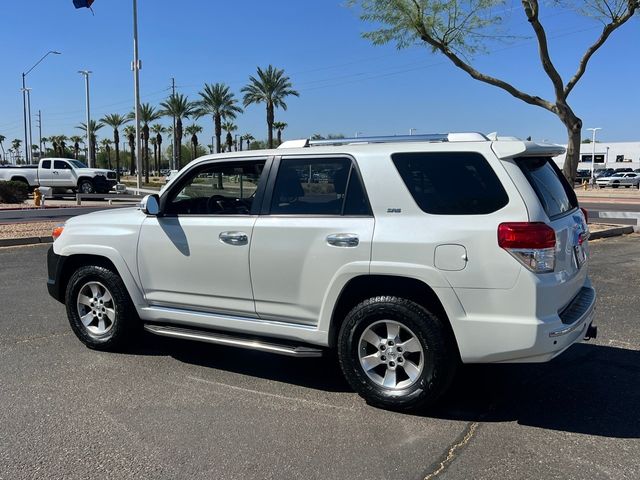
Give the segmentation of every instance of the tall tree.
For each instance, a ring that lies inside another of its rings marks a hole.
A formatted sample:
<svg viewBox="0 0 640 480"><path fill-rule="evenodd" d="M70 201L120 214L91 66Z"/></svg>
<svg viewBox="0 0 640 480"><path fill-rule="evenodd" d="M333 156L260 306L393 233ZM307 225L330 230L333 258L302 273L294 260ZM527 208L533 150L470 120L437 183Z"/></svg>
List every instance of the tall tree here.
<svg viewBox="0 0 640 480"><path fill-rule="evenodd" d="M113 129L113 140L115 152L116 171L117 181L120 182L120 152L119 148L120 144L120 140L119 129L126 124L129 120L125 115L117 114L109 114L104 116L100 121Z"/></svg>
<svg viewBox="0 0 640 480"><path fill-rule="evenodd" d="M48 142L49 144L50 140L48 137L42 137L41 140L43 147L43 153L45 156L48 155L48 151L47 144Z"/></svg>
<svg viewBox="0 0 640 480"><path fill-rule="evenodd" d="M111 155L111 146L112 142L109 138L105 138L100 141L100 144L107 155L107 161L108 169L112 170Z"/></svg>
<svg viewBox="0 0 640 480"><path fill-rule="evenodd" d="M238 127L232 122L228 121L223 123L222 127L226 133L226 139L227 151L232 151L233 143L233 132L237 130Z"/></svg>
<svg viewBox="0 0 640 480"><path fill-rule="evenodd" d="M197 117L208 115L212 115L214 123L214 132L216 140L216 152L221 153L221 147L222 121L235 119L237 114L242 112L242 109L237 105L237 101L234 94L230 90L228 86L222 83L211 84L205 84L204 89L199 93L201 100L196 102L197 108Z"/></svg>
<svg viewBox="0 0 640 480"><path fill-rule="evenodd" d="M130 175L133 176L136 174L136 131L135 127L131 125L127 125L123 131L128 141L130 152Z"/></svg>
<svg viewBox="0 0 640 480"><path fill-rule="evenodd" d="M246 149L249 150L250 150L251 142L254 141L254 137L252 134L248 133L245 134L240 138L245 141L246 141Z"/></svg>
<svg viewBox="0 0 640 480"><path fill-rule="evenodd" d="M88 145L89 155L95 161L96 157L96 153L97 137L96 132L102 128L104 124L98 121L94 120L90 120L89 126L90 134L90 144ZM76 128L84 132L86 137L87 128L86 122L81 122Z"/></svg>
<svg viewBox="0 0 640 480"><path fill-rule="evenodd" d="M190 136L190 140L192 148L192 160L194 160L197 156L198 139L197 134L202 132L204 130L200 125L194 124L185 127L185 133Z"/></svg>
<svg viewBox="0 0 640 480"><path fill-rule="evenodd" d="M182 118L188 118L194 114L195 110L193 103L189 102L188 98L182 94L171 94L168 99L160 104L162 109L160 113L164 116L176 117L176 126L174 140L176 147L176 156L177 168L180 169L182 165L181 155L182 156L181 148L182 144L183 129Z"/></svg>
<svg viewBox="0 0 640 480"><path fill-rule="evenodd" d="M17 153L19 159L19 155L21 144L22 146L22 141L18 139L15 139L11 141L12 149Z"/></svg>
<svg viewBox="0 0 640 480"><path fill-rule="evenodd" d="M77 161L78 159L80 148L80 143L83 143L83 138L77 135L74 135L69 138L69 140L74 143L73 144L74 152L74 157Z"/></svg>
<svg viewBox="0 0 640 480"><path fill-rule="evenodd" d="M161 112L153 107L148 103L144 103L140 105L140 112L139 119L142 124L143 156L143 167L145 178L145 183L149 183L149 145L150 129L149 124L154 121L160 119L162 116ZM129 114L129 119L135 119L135 113L133 112Z"/></svg>
<svg viewBox="0 0 640 480"><path fill-rule="evenodd" d="M167 128L160 124L155 124L151 126L151 131L155 136L155 145L157 148L157 154L155 158L155 165L156 175L160 174L161 165L162 161L162 144L163 140L162 133L167 132Z"/></svg>
<svg viewBox="0 0 640 480"><path fill-rule="evenodd" d="M294 96L299 97L299 94L293 87L289 77L285 75L284 70L269 65L264 71L258 66L257 73L257 77L250 76L249 80L249 84L242 88L242 93L244 93L243 102L245 107L254 104L265 103L266 109L268 132L268 147L273 149L273 126L275 114L275 108L281 108L287 111L287 105L284 100L288 96Z"/></svg>
<svg viewBox="0 0 640 480"><path fill-rule="evenodd" d="M548 6L557 8L561 12L571 11L578 15L585 15L600 23L602 27L597 38L587 49L578 62L577 70L568 81L564 80L551 58L548 38L540 17L541 6L539 0L521 0L521 7L536 39L540 64L552 87L553 99L544 99L537 95L524 92L505 80L484 73L475 68L468 59L475 54L486 49L502 35L503 18L500 7L505 7L505 0L348 0L352 6L358 5L361 9L361 19L383 26L363 35L377 45L394 42L399 49L420 43L430 48L432 52L439 52L474 79L502 89L514 97L529 104L543 108L556 115L566 128L568 136L568 147L563 173L572 183L575 178L580 155L582 121L569 105L568 97L583 76L592 57L605 43L613 32L629 21L640 9L640 0L551 0Z"/></svg>
<svg viewBox="0 0 640 480"><path fill-rule="evenodd" d="M277 133L277 142L279 146L282 142L282 132L288 125L287 123L283 122L274 122L273 126Z"/></svg>

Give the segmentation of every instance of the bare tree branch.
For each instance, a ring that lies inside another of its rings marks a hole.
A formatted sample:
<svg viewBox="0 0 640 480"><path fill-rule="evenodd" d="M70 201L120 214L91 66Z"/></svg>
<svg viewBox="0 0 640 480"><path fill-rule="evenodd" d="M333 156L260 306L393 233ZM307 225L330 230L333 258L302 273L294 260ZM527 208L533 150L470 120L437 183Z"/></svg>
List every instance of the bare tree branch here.
<svg viewBox="0 0 640 480"><path fill-rule="evenodd" d="M546 33L539 20L539 5L537 0L522 0L522 4L526 15L535 33L538 42L540 59L544 70L550 79L553 85L557 100L564 103L566 96L564 92L564 85L561 77L550 58Z"/></svg>
<svg viewBox="0 0 640 480"><path fill-rule="evenodd" d="M601 34L594 44L589 47L580 61L577 71L564 88L564 96L566 98L584 74L586 70L588 63L593 55L606 41L613 32L614 31L628 21L640 7L640 3L635 0L630 0L628 3L628 7L623 16L611 18L613 22L606 24Z"/></svg>

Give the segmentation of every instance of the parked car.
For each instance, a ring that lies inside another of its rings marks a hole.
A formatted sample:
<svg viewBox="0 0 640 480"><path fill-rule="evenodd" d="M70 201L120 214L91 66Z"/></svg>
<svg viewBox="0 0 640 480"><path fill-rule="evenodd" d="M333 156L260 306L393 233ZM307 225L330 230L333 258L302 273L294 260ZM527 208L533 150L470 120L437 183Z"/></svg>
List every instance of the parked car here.
<svg viewBox="0 0 640 480"><path fill-rule="evenodd" d="M147 195L138 208L109 210L71 218L57 232L48 256L49 294L66 305L71 329L87 347L114 351L133 339L133 330L143 327L153 334L300 357L315 357L335 349L348 384L371 404L404 411L432 404L448 389L459 363L545 362L555 358L575 342L597 335L593 323L596 294L588 275L589 231L575 194L552 159L565 150L559 146L512 140L491 140L477 133L447 135L288 141L275 150L224 153L202 157L181 170L160 195ZM311 181L317 173L324 183L302 181L304 171Z"/></svg>
<svg viewBox="0 0 640 480"><path fill-rule="evenodd" d="M606 168L608 169L601 169L597 171L594 175L595 179L601 178L608 177L614 174L615 170L611 168Z"/></svg>
<svg viewBox="0 0 640 480"><path fill-rule="evenodd" d="M636 188L640 188L640 174L636 173L616 173L612 175L613 176L600 178L596 180L597 185L601 188L610 187L617 188L622 186L626 188L634 187Z"/></svg>
<svg viewBox="0 0 640 480"><path fill-rule="evenodd" d="M46 158L41 160L37 166L21 167L6 167L0 168L0 180L11 180L25 183L32 189L40 186L61 189L70 189L84 193L106 193L116 185L116 172L111 170L90 168L78 160L57 158Z"/></svg>
<svg viewBox="0 0 640 480"><path fill-rule="evenodd" d="M621 168L616 168L614 169L615 173L628 172L633 172L633 169L629 167L619 167Z"/></svg>

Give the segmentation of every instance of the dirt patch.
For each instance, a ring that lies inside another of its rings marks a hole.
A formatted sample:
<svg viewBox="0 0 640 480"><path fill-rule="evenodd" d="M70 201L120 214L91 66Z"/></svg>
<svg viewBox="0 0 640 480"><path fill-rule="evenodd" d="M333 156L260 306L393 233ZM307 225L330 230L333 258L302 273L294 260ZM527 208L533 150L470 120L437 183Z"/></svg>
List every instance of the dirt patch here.
<svg viewBox="0 0 640 480"><path fill-rule="evenodd" d="M31 222L27 223L5 224L0 225L0 239L24 238L31 237L36 237L51 236L53 228L62 222L50 221L48 222Z"/></svg>

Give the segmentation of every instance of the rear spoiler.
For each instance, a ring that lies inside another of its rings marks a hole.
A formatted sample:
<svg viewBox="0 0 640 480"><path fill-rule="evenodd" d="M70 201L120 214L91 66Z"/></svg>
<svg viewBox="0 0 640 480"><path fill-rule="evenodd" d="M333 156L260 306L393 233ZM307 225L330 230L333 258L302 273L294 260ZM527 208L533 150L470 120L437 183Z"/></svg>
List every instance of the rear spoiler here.
<svg viewBox="0 0 640 480"><path fill-rule="evenodd" d="M508 159L525 156L556 156L566 153L566 148L560 145L546 144L540 144L529 141L501 141L493 141L491 147L498 158L503 159Z"/></svg>

